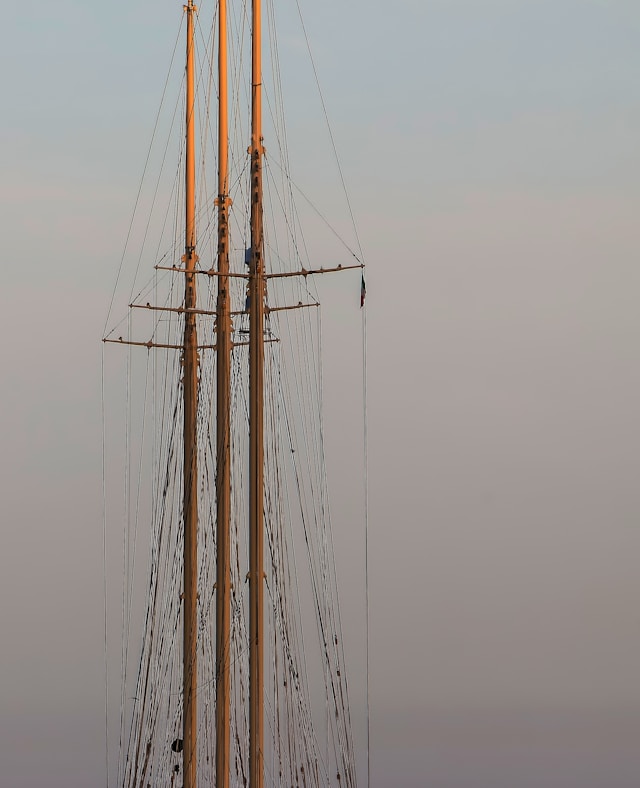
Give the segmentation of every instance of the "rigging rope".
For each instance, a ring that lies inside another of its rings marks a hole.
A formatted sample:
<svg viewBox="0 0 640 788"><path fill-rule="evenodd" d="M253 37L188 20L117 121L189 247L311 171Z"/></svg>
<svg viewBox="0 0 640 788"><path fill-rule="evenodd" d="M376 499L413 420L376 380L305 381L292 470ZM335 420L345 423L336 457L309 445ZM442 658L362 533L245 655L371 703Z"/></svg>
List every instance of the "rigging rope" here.
<svg viewBox="0 0 640 788"><path fill-rule="evenodd" d="M368 403L367 390L367 340L366 305L361 308L362 317L361 321L362 331L362 390L363 412L363 455L364 477L364 515L365 537L365 598L366 616L365 620L366 676L365 688L366 696L366 748L367 770L367 787L369 788L371 772L370 745L370 617L369 594L369 524L368 520L369 502L368 467L368 412L367 407Z"/></svg>
<svg viewBox="0 0 640 788"><path fill-rule="evenodd" d="M108 583L107 560L107 506L106 483L106 424L105 401L105 346L103 342L101 357L101 412L102 434L102 544L103 554L102 558L103 576L103 613L104 619L103 623L104 637L103 651L104 665L104 682L105 702L104 715L105 737L105 764L106 784L109 788L109 679L108 652Z"/></svg>
<svg viewBox="0 0 640 788"><path fill-rule="evenodd" d="M164 100L173 66L176 51L181 38L182 24L181 24L177 34L159 105L141 177L127 233L123 250L121 256L103 330L103 335L106 333L110 318L130 238L145 178L151 155L153 144L160 120Z"/></svg>
<svg viewBox="0 0 640 788"><path fill-rule="evenodd" d="M300 5L299 0L295 0L305 41L308 54L310 59L319 96L322 106L324 117L335 158L346 201L360 254L360 259L364 261L364 256L353 212L337 150L333 133L320 84L319 78L306 29Z"/></svg>

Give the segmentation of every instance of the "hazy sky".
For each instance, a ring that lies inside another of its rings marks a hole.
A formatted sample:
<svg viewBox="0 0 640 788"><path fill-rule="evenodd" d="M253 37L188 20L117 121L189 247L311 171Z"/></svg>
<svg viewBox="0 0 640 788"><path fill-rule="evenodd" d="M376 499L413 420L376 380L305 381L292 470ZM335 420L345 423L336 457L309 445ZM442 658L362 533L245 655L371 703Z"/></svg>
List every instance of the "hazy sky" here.
<svg viewBox="0 0 640 788"><path fill-rule="evenodd" d="M370 533L372 787L379 788L635 788L640 780L639 451L640 229L640 5L622 0L399 0L392 4L359 0L301 2L367 260ZM102 3L32 0L3 9L0 84L3 105L1 164L2 322L1 496L4 540L0 556L0 784L9 788L104 786L101 506L100 336L156 109L182 10L177 0ZM293 158L304 155L304 99L290 77ZM358 349L359 314L353 315L349 340L328 328L328 349ZM326 365L330 395L351 362L338 352ZM283 62L301 42L284 35ZM329 435L328 457L340 456L337 439ZM341 499L339 462L331 472Z"/></svg>

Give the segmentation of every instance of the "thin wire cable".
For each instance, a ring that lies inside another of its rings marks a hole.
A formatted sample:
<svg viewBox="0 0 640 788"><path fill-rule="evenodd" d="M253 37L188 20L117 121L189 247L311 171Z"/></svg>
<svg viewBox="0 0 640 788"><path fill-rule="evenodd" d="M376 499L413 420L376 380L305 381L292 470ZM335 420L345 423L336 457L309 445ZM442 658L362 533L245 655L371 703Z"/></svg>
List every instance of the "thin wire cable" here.
<svg viewBox="0 0 640 788"><path fill-rule="evenodd" d="M368 472L368 437L367 388L367 336L366 305L362 306L362 389L363 411L363 450L364 480L365 559L365 601L366 613L365 626L366 658L366 745L367 767L367 786L370 786L371 767L370 760L370 616L369 593L369 532L368 521L369 499Z"/></svg>
<svg viewBox="0 0 640 788"><path fill-rule="evenodd" d="M283 165L271 156L269 158L271 163L275 164L283 172L283 176L287 181L302 197L332 233L340 242L349 253L358 263L363 263L360 258L347 243L329 221L326 217L312 201L303 191L298 184L294 182L289 173L283 166Z"/></svg>
<svg viewBox="0 0 640 788"><path fill-rule="evenodd" d="M117 273L103 329L103 336L105 335L111 314L129 242L148 166L155 137L157 131L163 104L172 70L173 63L180 38L182 27L182 21L175 41L171 59L164 86L161 96L160 105L157 112L153 130L146 157L142 173L124 246L121 256Z"/></svg>
<svg viewBox="0 0 640 788"><path fill-rule="evenodd" d="M326 106L320 84L316 66L313 56L300 5L299 0L295 0L305 41L322 107L327 128L334 154L346 201L360 254L360 258L364 261L364 256L347 188L336 146L335 141Z"/></svg>
<svg viewBox="0 0 640 788"><path fill-rule="evenodd" d="M103 567L104 647L104 681L105 703L105 760L106 786L109 788L109 719L108 712L109 692L108 669L108 590L107 567L107 521L106 498L106 433L105 392L104 345L103 343L101 357L101 410L102 432L102 543L103 555L102 559Z"/></svg>

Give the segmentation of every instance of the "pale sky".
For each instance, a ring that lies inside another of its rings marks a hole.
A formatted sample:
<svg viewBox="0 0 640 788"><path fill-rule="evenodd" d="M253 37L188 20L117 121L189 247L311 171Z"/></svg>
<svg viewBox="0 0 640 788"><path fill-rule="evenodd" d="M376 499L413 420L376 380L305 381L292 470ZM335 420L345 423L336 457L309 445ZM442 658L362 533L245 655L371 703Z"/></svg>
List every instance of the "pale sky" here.
<svg viewBox="0 0 640 788"><path fill-rule="evenodd" d="M622 0L398 0L394 2L301 2L367 262L372 787L385 788L636 788L640 779L639 455L640 435L638 212L640 192L640 5ZM3 321L0 495L4 537L0 560L0 784L12 788L105 786L102 574L100 338L152 125L182 11L175 0L104 3L32 0L3 10L0 82L3 99L0 234L4 262L0 312ZM336 511L349 510L349 494L339 480L350 475L338 438L357 409L360 314L327 329L328 447ZM297 76L287 75L293 161L303 158L315 138ZM350 537L345 555L357 565L349 617L361 614L362 533ZM284 67L300 48L299 35L285 25L281 55Z"/></svg>

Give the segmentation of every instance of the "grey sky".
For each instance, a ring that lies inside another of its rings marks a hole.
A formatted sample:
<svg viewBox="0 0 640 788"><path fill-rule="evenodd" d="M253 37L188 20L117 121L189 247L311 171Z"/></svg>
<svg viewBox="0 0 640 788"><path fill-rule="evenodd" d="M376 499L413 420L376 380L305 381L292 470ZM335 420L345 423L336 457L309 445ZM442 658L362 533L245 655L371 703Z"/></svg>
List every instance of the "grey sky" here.
<svg viewBox="0 0 640 788"><path fill-rule="evenodd" d="M367 259L371 586L372 786L408 788L632 788L640 777L640 666L638 483L639 420L638 202L640 195L640 7L621 0L464 0L310 4L303 9ZM99 338L180 13L174 1L99 4L34 0L4 10L0 82L4 102L0 225L4 260L2 289L2 500L4 543L0 556L0 743L1 783L11 788L103 785L103 725ZM357 415L359 314L349 314L348 295L331 285L338 324L326 327L330 478L338 512L350 510L338 436ZM293 162L304 156L305 98L285 71ZM294 59L301 41L285 29L282 64ZM356 537L345 543L345 556L362 569ZM304 177L325 177L321 163Z"/></svg>

